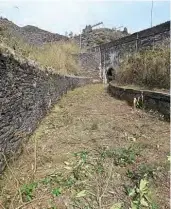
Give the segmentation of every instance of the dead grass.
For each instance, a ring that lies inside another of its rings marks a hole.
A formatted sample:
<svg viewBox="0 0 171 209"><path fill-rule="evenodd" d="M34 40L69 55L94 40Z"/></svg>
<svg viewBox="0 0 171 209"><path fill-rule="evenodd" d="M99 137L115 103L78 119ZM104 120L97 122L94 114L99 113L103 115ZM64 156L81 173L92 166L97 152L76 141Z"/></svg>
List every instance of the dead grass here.
<svg viewBox="0 0 171 209"><path fill-rule="evenodd" d="M149 88L168 89L170 88L170 49L165 47L159 46L153 50L149 50L137 53L124 59L124 60L119 68L116 78L116 82L123 85L131 84Z"/></svg>
<svg viewBox="0 0 171 209"><path fill-rule="evenodd" d="M79 73L79 67L76 61L72 55L72 54L77 53L79 52L79 48L72 42L58 42L54 43L50 43L38 48L38 47L31 50L30 57L32 58L40 63L45 67L51 67L57 70L58 73L63 74L67 74L78 75Z"/></svg>
<svg viewBox="0 0 171 209"><path fill-rule="evenodd" d="M149 175L148 179L150 186L151 196L152 202L157 204L159 208L169 208L169 174L168 176L169 164L166 157L169 155L169 123L161 121L150 115L144 112L138 111L134 111L122 101L117 100L109 96L104 90L102 84L92 85L70 91L52 110L47 117L45 117L25 147L22 156L16 161L9 165L13 173L8 168L1 178L0 183L1 187L0 202L6 209L20 208L25 209L37 208L42 209L69 208L96 208L107 209L112 207L116 203L121 203L125 209L129 209L131 202L131 198L125 193L125 188L131 188L137 184L144 176L143 170ZM18 192L21 188L22 196L22 200ZM141 170L140 165L147 166ZM155 177L150 177L152 172ZM17 179L19 186L17 184L14 175Z"/></svg>
<svg viewBox="0 0 171 209"><path fill-rule="evenodd" d="M38 62L41 66L54 68L54 71L61 74L66 75L80 75L80 67L77 62L77 61L72 54L75 54L79 52L79 48L74 42L70 41L66 42L62 41L45 44L41 46L40 47L28 44L24 41L21 39L14 37L12 37L10 33L6 30L0 28L0 41L12 49L14 49L15 53L22 56L26 58L29 58Z"/></svg>

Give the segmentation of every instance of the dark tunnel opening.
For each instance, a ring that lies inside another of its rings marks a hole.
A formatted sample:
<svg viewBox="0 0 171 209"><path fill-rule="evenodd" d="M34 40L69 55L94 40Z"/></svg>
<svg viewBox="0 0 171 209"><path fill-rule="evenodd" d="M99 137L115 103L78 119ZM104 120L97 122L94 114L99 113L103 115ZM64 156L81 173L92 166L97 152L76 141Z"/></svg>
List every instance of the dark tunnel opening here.
<svg viewBox="0 0 171 209"><path fill-rule="evenodd" d="M113 68L109 68L107 71L106 75L107 79L107 82L109 82L113 80L114 80L114 78L115 72Z"/></svg>

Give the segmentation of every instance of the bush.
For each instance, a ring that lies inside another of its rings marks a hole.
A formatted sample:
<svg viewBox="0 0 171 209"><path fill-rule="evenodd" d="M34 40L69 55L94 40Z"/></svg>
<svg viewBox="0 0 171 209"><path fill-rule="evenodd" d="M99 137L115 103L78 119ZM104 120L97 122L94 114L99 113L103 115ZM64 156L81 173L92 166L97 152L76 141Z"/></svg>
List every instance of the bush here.
<svg viewBox="0 0 171 209"><path fill-rule="evenodd" d="M154 88L160 88L169 89L170 87L170 49L165 47L160 47L156 49L140 52L126 58L124 60L119 67L118 71L117 69L116 82L119 84L126 85L131 84L145 87Z"/></svg>

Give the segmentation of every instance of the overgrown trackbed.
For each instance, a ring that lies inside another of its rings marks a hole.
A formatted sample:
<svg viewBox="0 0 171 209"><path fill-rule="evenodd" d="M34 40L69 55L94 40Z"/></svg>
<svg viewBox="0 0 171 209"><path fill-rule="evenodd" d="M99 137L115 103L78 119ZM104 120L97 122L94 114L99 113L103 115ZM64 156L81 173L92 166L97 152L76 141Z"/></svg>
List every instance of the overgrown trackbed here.
<svg viewBox="0 0 171 209"><path fill-rule="evenodd" d="M101 84L97 84L76 89L65 95L62 99L43 120L25 147L22 154L18 160L8 165L8 169L1 178L1 185L0 208L10 209L29 208L39 209L72 208L111 208L115 209L122 208L143 208L142 204L146 204L148 208L169 208L169 162L167 158L169 154L169 123L162 121L142 111L133 110L124 102L115 99L109 96L104 88ZM136 187L142 189L143 184L145 193L140 196Z"/></svg>

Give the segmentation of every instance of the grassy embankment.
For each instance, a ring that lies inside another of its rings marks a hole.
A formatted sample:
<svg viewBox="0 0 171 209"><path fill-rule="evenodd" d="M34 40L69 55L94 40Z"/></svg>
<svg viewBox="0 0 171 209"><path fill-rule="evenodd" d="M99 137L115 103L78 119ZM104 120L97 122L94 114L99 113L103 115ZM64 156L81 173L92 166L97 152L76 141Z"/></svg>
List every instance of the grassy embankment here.
<svg viewBox="0 0 171 209"><path fill-rule="evenodd" d="M116 81L119 85L136 86L148 88L153 89L153 88L162 89L167 89L167 91L170 87L170 49L166 47L162 46L160 46L160 47L145 51L137 53L124 59L119 68L116 77Z"/></svg>
<svg viewBox="0 0 171 209"><path fill-rule="evenodd" d="M77 62L72 55L72 54L80 52L78 47L74 42L70 41L66 42L62 41L59 42L47 43L40 47L31 45L25 42L20 38L17 38L11 35L9 31L3 28L0 28L0 41L2 46L0 47L6 46L12 49L14 49L14 52L20 55L20 56L34 60L44 67L53 67L56 73L72 75L79 75L79 68L80 68Z"/></svg>

